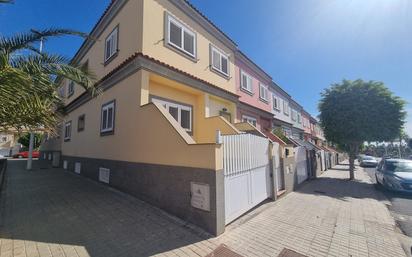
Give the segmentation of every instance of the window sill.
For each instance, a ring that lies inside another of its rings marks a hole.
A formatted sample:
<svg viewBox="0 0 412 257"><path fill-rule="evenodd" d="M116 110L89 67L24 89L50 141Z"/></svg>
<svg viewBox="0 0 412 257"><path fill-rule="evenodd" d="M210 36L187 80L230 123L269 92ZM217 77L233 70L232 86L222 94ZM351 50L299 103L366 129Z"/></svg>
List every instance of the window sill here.
<svg viewBox="0 0 412 257"><path fill-rule="evenodd" d="M106 60L104 62L104 66L106 66L114 59L118 56L119 50L117 50L113 55Z"/></svg>
<svg viewBox="0 0 412 257"><path fill-rule="evenodd" d="M114 135L114 130L110 130L112 131L103 131L105 132L101 131L100 133L100 136L105 136Z"/></svg>
<svg viewBox="0 0 412 257"><path fill-rule="evenodd" d="M64 142L68 142L71 141L71 138L66 138L65 137Z"/></svg>
<svg viewBox="0 0 412 257"><path fill-rule="evenodd" d="M254 93L242 87L240 87L240 90L244 92L245 93L249 94L250 96L254 96Z"/></svg>
<svg viewBox="0 0 412 257"><path fill-rule="evenodd" d="M179 48L173 45L166 42L165 43L165 47L184 57L187 59L191 60L192 62L196 63L198 62L197 55L193 56L185 52Z"/></svg>
<svg viewBox="0 0 412 257"><path fill-rule="evenodd" d="M212 67L214 66L210 65L210 68L211 72L212 72L226 79L227 80L231 79L230 78L230 76L229 75L222 72Z"/></svg>
<svg viewBox="0 0 412 257"><path fill-rule="evenodd" d="M280 112L281 110L278 108L273 108L274 111Z"/></svg>
<svg viewBox="0 0 412 257"><path fill-rule="evenodd" d="M269 102L269 101L263 98L259 97L259 99L260 101L265 103L268 104Z"/></svg>

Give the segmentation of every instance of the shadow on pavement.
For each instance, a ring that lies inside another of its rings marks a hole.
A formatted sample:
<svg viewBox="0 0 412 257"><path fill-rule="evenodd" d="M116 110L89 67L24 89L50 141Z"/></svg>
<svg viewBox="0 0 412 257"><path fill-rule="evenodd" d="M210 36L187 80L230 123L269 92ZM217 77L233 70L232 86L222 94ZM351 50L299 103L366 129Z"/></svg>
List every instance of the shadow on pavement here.
<svg viewBox="0 0 412 257"><path fill-rule="evenodd" d="M104 186L76 175L67 173L60 169L43 169L35 168L32 172L24 169L25 161L10 161L5 184L1 194L0 238L41 242L48 244L58 244L70 248L75 248L84 247L90 256L148 256L172 250L207 239L208 236L188 229L173 218L165 214L159 210L137 199L114 191Z"/></svg>

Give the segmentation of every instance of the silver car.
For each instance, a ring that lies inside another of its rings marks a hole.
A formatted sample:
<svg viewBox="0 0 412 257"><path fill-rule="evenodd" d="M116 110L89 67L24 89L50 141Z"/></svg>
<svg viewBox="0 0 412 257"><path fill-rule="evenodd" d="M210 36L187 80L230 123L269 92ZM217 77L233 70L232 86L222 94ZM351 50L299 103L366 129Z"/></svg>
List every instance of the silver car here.
<svg viewBox="0 0 412 257"><path fill-rule="evenodd" d="M376 167L378 164L378 162L374 157L370 156L364 156L360 162L360 166L363 167Z"/></svg>
<svg viewBox="0 0 412 257"><path fill-rule="evenodd" d="M384 186L386 188L397 191L406 192L412 192L412 160L396 159L383 159L378 166L375 174L377 183Z"/></svg>

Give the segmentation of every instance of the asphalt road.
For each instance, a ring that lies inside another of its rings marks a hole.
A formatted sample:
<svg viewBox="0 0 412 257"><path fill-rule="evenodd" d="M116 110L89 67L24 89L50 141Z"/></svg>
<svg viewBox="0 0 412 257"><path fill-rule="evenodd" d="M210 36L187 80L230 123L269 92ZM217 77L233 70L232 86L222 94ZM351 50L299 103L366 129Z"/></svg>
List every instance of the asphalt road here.
<svg viewBox="0 0 412 257"><path fill-rule="evenodd" d="M389 191L381 187L376 184L375 172L375 168L365 168L365 170L371 178L375 185L376 190L381 190L391 203L392 205L388 207L392 213L399 225L402 230L407 236L412 237L412 194L407 194Z"/></svg>

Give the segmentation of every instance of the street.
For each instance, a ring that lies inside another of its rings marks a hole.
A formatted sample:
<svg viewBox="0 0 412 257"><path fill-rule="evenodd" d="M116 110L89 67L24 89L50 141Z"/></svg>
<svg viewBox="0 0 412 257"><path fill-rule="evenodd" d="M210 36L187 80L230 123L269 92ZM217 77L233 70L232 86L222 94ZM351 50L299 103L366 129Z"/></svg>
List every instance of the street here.
<svg viewBox="0 0 412 257"><path fill-rule="evenodd" d="M375 185L376 190L381 190L391 203L391 206L388 206L389 209L399 225L403 232L410 237L412 237L412 194L401 193L390 191L381 187L376 184L375 171L375 168L364 168L365 170L371 178L372 181Z"/></svg>
<svg viewBox="0 0 412 257"><path fill-rule="evenodd" d="M296 191L277 201L265 204L229 225L223 235L214 238L204 233L144 202L100 184L60 169L39 169L35 163L33 171L26 171L22 160L12 160L9 164L4 185L0 199L0 256L48 257L63 256L70 257L131 256L206 256L222 244L243 257L277 257L284 248L289 249L309 257L334 256L397 257L405 255L397 236L395 222L382 200L383 195L376 191L367 174L359 168L355 173L357 181L347 181L348 165L339 165L327 171L317 179L306 182Z"/></svg>

